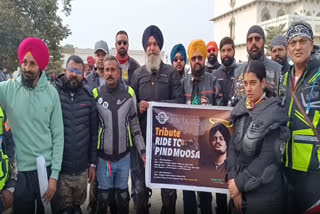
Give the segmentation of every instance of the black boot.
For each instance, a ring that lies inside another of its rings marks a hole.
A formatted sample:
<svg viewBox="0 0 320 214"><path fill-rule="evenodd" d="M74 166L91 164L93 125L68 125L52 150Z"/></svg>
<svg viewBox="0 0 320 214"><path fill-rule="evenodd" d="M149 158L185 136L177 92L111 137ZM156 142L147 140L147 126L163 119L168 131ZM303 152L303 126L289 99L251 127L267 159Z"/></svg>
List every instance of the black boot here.
<svg viewBox="0 0 320 214"><path fill-rule="evenodd" d="M61 214L73 214L73 208L70 206L60 211Z"/></svg>
<svg viewBox="0 0 320 214"><path fill-rule="evenodd" d="M99 214L103 214L107 213L108 206L109 206L114 199L115 193L113 189L104 190L98 189L97 198L97 206L96 213Z"/></svg>
<svg viewBox="0 0 320 214"><path fill-rule="evenodd" d="M80 205L77 205L73 207L73 214L82 214L82 211Z"/></svg>
<svg viewBox="0 0 320 214"><path fill-rule="evenodd" d="M149 214L149 207L151 207L151 204L149 204L149 198L150 198L152 193L150 189L148 188L146 188L142 190L144 191L139 190L141 191L138 190L136 194L136 214Z"/></svg>
<svg viewBox="0 0 320 214"><path fill-rule="evenodd" d="M172 189L161 189L161 195L162 203L161 214L175 214L176 205L176 201L177 197L176 190Z"/></svg>
<svg viewBox="0 0 320 214"><path fill-rule="evenodd" d="M121 189L116 191L116 195L117 209L119 214L128 214L129 212L129 199L130 201L128 189Z"/></svg>
<svg viewBox="0 0 320 214"><path fill-rule="evenodd" d="M118 214L117 205L116 200L112 200L114 201L111 201L109 206L111 214Z"/></svg>
<svg viewBox="0 0 320 214"><path fill-rule="evenodd" d="M217 205L216 210L216 214L227 214L228 207L227 202L227 195L225 194L220 193L216 193L216 203Z"/></svg>

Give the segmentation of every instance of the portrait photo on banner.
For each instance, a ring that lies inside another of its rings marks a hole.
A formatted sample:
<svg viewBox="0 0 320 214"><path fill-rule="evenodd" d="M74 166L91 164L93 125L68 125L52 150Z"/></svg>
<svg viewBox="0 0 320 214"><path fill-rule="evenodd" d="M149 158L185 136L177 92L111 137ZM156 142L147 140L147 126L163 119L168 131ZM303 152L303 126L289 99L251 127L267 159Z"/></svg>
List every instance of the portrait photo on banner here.
<svg viewBox="0 0 320 214"><path fill-rule="evenodd" d="M196 106L181 104L174 104L150 102L148 111L147 134L146 144L147 148L146 177L146 183L149 188L167 188L187 190L227 193L227 153L228 147L233 131L232 127L229 123L230 116L232 108L228 107L212 106Z"/></svg>

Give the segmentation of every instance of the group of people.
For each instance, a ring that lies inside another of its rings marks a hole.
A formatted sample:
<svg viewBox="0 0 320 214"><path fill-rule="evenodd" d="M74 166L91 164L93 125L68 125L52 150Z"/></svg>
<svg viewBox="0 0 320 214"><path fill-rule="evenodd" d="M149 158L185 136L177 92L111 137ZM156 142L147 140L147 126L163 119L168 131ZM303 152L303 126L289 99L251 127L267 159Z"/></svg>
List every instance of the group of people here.
<svg viewBox="0 0 320 214"><path fill-rule="evenodd" d="M231 119L234 129L233 136L222 134L228 132L221 127L213 127L210 132L210 143L222 158L213 162L218 170L226 170L230 202L226 194L216 193L216 213L306 213L312 209L319 212L320 188L320 152L319 148L320 88L320 61L314 50L312 27L304 22L296 22L289 27L286 36L277 36L272 41L271 60L266 57L264 52L265 36L262 27L254 25L248 30L246 44L249 58L247 63L237 64L235 57L235 45L231 37L222 38L219 47L214 41L207 44L202 40L193 40L187 49L181 44L174 45L170 55L172 65L166 64L161 60L160 54L164 41L161 30L153 24L144 30L142 42L146 57L145 65L140 66L138 62L128 55L129 37L125 31L119 31L116 35L115 46L117 50L117 56L110 55L107 43L102 40L95 43L94 58L87 58L87 64L78 56L74 55L68 58L64 72L56 77L54 84L48 83L44 71L49 62L49 51L45 43L37 38L26 38L19 46L18 55L21 66L21 77L0 83L0 117L1 161L4 178L0 178L1 208L5 209L13 205L13 213L44 213L44 203L51 204L53 213L82 213L80 207L86 200L88 180L90 184L88 212L105 214L109 209L111 213L129 213L129 199L133 200L137 214L147 214L151 205L149 201L153 191L145 185L146 142L146 131L148 102L153 101L194 105L233 106ZM212 193L183 190L184 213L196 214L199 206L201 214L212 214ZM176 214L177 192L172 189L161 189L162 214ZM46 162L48 178L48 188L44 195L40 194L36 160L38 156L43 156ZM185 71L186 60L190 61L191 69L189 73ZM132 181L131 198L128 187L129 175ZM294 64L289 66L287 54ZM217 60L220 52L221 65Z"/></svg>

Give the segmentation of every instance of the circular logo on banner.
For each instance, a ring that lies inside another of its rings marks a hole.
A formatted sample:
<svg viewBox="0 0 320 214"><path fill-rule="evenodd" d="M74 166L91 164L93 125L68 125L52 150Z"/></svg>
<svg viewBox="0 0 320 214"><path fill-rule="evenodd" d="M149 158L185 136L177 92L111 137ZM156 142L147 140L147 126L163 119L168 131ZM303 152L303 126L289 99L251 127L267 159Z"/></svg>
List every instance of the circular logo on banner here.
<svg viewBox="0 0 320 214"><path fill-rule="evenodd" d="M162 125L166 123L166 122L169 118L165 112L160 112L156 117L156 118L161 125L162 123Z"/></svg>
<svg viewBox="0 0 320 214"><path fill-rule="evenodd" d="M201 105L208 105L209 103L209 101L207 97L203 96L201 96Z"/></svg>
<svg viewBox="0 0 320 214"><path fill-rule="evenodd" d="M104 101L106 102L103 102L103 108L106 109L107 109L109 105L108 102Z"/></svg>
<svg viewBox="0 0 320 214"><path fill-rule="evenodd" d="M103 100L101 97L98 99L98 104L102 104Z"/></svg>

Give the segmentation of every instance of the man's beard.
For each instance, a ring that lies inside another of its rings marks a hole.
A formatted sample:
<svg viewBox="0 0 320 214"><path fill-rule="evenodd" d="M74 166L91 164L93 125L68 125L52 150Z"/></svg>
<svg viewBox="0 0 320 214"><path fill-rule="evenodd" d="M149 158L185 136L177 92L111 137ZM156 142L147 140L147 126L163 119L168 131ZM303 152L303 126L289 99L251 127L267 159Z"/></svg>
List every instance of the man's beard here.
<svg viewBox="0 0 320 214"><path fill-rule="evenodd" d="M21 77L22 85L23 85L28 88L34 88L35 86L34 82L35 82L38 77L38 75L40 79L41 71L37 72L39 73L28 72L28 71L25 72L23 71L21 75Z"/></svg>
<svg viewBox="0 0 320 214"><path fill-rule="evenodd" d="M212 65L214 65L217 61L217 57L213 54L208 57L208 62Z"/></svg>
<svg viewBox="0 0 320 214"><path fill-rule="evenodd" d="M234 60L234 58L226 58L222 60L222 64L226 67L227 67L231 66Z"/></svg>
<svg viewBox="0 0 320 214"><path fill-rule="evenodd" d="M225 154L227 151L223 152L219 150L217 150L212 146L210 149L211 152L209 153L214 154L218 157Z"/></svg>
<svg viewBox="0 0 320 214"><path fill-rule="evenodd" d="M276 58L274 61L278 63L283 66L285 66L287 59L288 58Z"/></svg>
<svg viewBox="0 0 320 214"><path fill-rule="evenodd" d="M159 53L159 55L153 54L150 55L146 55L146 66L147 70L151 73L154 71L158 71L160 68L161 61L161 57Z"/></svg>
<svg viewBox="0 0 320 214"><path fill-rule="evenodd" d="M262 48L262 50L256 47L257 51L249 53L251 52L248 51L250 58L250 59L255 60L257 60L261 58L264 54L264 50Z"/></svg>
<svg viewBox="0 0 320 214"><path fill-rule="evenodd" d="M117 51L120 56L124 58L125 57L127 56L127 52L124 48L120 48L122 49L119 49L119 51Z"/></svg>
<svg viewBox="0 0 320 214"><path fill-rule="evenodd" d="M66 79L66 87L69 91L74 92L75 92L82 86L82 82L77 79L78 78L74 78L70 80L68 79Z"/></svg>
<svg viewBox="0 0 320 214"><path fill-rule="evenodd" d="M204 66L198 63L197 63L192 70L192 75L194 78L198 78L202 76L204 73Z"/></svg>

